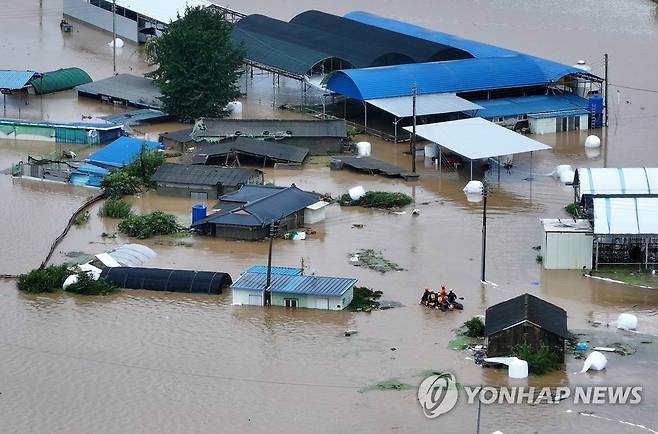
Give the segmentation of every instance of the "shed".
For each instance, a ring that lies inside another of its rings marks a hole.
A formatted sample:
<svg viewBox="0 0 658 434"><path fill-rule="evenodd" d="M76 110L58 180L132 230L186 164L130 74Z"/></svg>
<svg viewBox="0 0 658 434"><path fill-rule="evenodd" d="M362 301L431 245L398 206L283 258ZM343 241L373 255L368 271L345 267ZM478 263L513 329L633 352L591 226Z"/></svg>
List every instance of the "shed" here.
<svg viewBox="0 0 658 434"><path fill-rule="evenodd" d="M185 197L196 199L217 199L220 195L236 191L246 184L263 184L263 172L257 169L194 165L165 163L159 167L151 178L151 182L155 184L157 194Z"/></svg>
<svg viewBox="0 0 658 434"><path fill-rule="evenodd" d="M134 161L139 155L144 147L147 151L152 151L160 147L160 143L126 136L122 136L104 147L88 156L85 161L101 167L112 168L124 167Z"/></svg>
<svg viewBox="0 0 658 434"><path fill-rule="evenodd" d="M249 164L261 166L265 166L269 163L291 163L302 164L308 153L308 149L273 141L258 140L244 137L239 137L234 139L211 144L204 144L197 147L191 161L195 164L220 165L242 165Z"/></svg>
<svg viewBox="0 0 658 434"><path fill-rule="evenodd" d="M313 192L302 191L293 184L289 187L281 189L273 189L271 194L243 204L234 204L194 223L192 226L210 235L231 239L256 240L266 238L270 232L270 227L273 223L278 222L277 236L284 234L288 231L299 227L305 224L304 217L304 210L310 205L317 203L320 199L320 194Z"/></svg>
<svg viewBox="0 0 658 434"><path fill-rule="evenodd" d="M271 305L292 308L302 307L329 310L342 310L351 303L353 296L353 289L358 279L348 278L280 274L273 272L271 276L271 283L269 289L271 296ZM245 272L231 286L234 305L263 305L263 297L267 282L267 273Z"/></svg>
<svg viewBox="0 0 658 434"><path fill-rule="evenodd" d="M567 219L542 219L543 233L541 248L542 262L544 269L592 269L593 247L593 234L592 227L589 221L585 219L581 220Z"/></svg>
<svg viewBox="0 0 658 434"><path fill-rule="evenodd" d="M65 90L72 89L76 86L92 82L91 77L82 69L75 67L65 68L44 73L39 77L33 77L30 82L36 94L47 94Z"/></svg>
<svg viewBox="0 0 658 434"><path fill-rule="evenodd" d="M160 90L153 80L142 77L129 74L119 74L108 78L81 85L75 87L79 95L95 98L107 103L125 105L129 105L141 108L159 109L161 106L160 98L162 97Z"/></svg>
<svg viewBox="0 0 658 434"><path fill-rule="evenodd" d="M124 132L121 126L109 123L65 122L38 121L15 119L0 119L0 139L30 140L37 141L46 141L60 143L71 143L93 145L104 143L122 136Z"/></svg>
<svg viewBox="0 0 658 434"><path fill-rule="evenodd" d="M567 313L564 309L530 294L526 293L490 307L486 310L485 327L485 333L488 357L503 356L510 356L517 345L526 344L537 351L541 346L547 346L555 353L559 362L564 364L564 347L565 341L568 337L567 320Z"/></svg>
<svg viewBox="0 0 658 434"><path fill-rule="evenodd" d="M313 224L322 221L326 219L326 207L330 203L323 201L319 201L306 207L304 214L304 220L305 224Z"/></svg>

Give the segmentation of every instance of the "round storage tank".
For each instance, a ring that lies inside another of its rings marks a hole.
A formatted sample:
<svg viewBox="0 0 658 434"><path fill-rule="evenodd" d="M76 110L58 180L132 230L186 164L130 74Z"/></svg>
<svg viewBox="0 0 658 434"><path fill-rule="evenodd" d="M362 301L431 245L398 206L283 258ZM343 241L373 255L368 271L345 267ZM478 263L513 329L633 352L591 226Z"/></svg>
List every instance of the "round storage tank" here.
<svg viewBox="0 0 658 434"><path fill-rule="evenodd" d="M198 221L205 218L207 214L207 209L206 205L202 204L194 204L192 207L192 224L194 224Z"/></svg>
<svg viewBox="0 0 658 434"><path fill-rule="evenodd" d="M371 154L371 144L368 142L363 141L365 142L358 142L356 146L357 147L357 151L359 156L370 156Z"/></svg>

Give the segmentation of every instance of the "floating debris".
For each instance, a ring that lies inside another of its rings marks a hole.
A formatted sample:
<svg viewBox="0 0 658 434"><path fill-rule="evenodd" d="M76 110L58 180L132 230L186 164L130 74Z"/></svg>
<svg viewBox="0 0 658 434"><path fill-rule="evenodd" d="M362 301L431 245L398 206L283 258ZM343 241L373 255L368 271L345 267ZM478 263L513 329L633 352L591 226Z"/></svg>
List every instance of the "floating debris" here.
<svg viewBox="0 0 658 434"><path fill-rule="evenodd" d="M356 266L370 268L370 269L384 273L391 271L404 271L405 269L393 262L384 258L381 252L370 249L362 249L355 253L350 254L350 262Z"/></svg>
<svg viewBox="0 0 658 434"><path fill-rule="evenodd" d="M377 383L371 386L365 388L361 390L362 393L374 390L385 391L398 390L396 391L405 390L411 390L417 388L414 386L400 381L396 378L391 379Z"/></svg>

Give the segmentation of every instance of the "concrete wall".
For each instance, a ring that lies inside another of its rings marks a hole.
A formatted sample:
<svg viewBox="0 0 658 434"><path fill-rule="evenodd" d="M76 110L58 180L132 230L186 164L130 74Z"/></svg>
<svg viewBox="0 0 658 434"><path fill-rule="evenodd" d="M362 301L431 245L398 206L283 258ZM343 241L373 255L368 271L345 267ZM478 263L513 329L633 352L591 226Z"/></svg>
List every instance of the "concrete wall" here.
<svg viewBox="0 0 658 434"><path fill-rule="evenodd" d="M262 298L260 298L261 302L258 304L253 304L257 297L262 297L262 291L254 291L234 289L232 292L232 299L234 305L258 305L262 306ZM250 300L250 295L252 296Z"/></svg>
<svg viewBox="0 0 658 434"><path fill-rule="evenodd" d="M112 12L90 4L88 0L64 0L63 15L71 17L112 33ZM122 16L117 15L115 18L117 36L134 42L138 42L138 26L137 22ZM107 41L111 41L111 37Z"/></svg>
<svg viewBox="0 0 658 434"><path fill-rule="evenodd" d="M297 308L305 308L331 310L341 310L348 306L352 299L354 290L350 289L341 297L323 297L299 294L272 293L271 298L271 302L272 306L276 306L285 307L285 299L293 299L297 300ZM255 305L249 301L251 296L251 302L257 301L262 294L262 291L254 291L238 289L232 289L233 305Z"/></svg>
<svg viewBox="0 0 658 434"><path fill-rule="evenodd" d="M219 194L217 186L200 185L180 184L162 183L156 183L156 190L158 194L168 196L183 197L190 198L192 193L207 193L207 200L216 200L219 196Z"/></svg>

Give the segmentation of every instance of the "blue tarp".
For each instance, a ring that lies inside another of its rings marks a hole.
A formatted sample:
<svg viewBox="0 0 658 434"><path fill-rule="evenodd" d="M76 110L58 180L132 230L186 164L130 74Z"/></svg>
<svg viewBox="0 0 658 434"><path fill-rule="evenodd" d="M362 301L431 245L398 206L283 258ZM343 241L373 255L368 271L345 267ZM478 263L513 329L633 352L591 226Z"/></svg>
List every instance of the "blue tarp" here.
<svg viewBox="0 0 658 434"><path fill-rule="evenodd" d="M588 114L588 100L573 94L566 93L555 95L542 95L502 98L498 98L487 100L477 100L472 102L484 108L477 111L477 116L487 119L498 117L504 117L529 114L545 114L561 112Z"/></svg>
<svg viewBox="0 0 658 434"><path fill-rule="evenodd" d="M24 88L28 83L35 73L36 72L28 71L0 70L0 89L16 90Z"/></svg>
<svg viewBox="0 0 658 434"><path fill-rule="evenodd" d="M142 146L146 146L146 150L151 151L159 148L161 144L158 142L149 141L123 136L109 144L100 150L88 156L84 161L105 167L123 167L135 160L141 151Z"/></svg>

